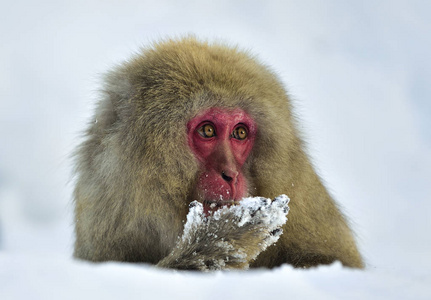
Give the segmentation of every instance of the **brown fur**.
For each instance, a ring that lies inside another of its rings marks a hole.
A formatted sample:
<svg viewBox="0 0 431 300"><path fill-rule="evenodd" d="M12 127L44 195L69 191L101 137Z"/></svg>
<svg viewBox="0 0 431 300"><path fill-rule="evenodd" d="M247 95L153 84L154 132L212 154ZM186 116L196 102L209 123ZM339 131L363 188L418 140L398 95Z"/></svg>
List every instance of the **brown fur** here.
<svg viewBox="0 0 431 300"><path fill-rule="evenodd" d="M193 38L163 41L143 50L129 61L118 67L106 76L103 96L96 109L95 117L88 128L86 139L77 151L77 182L74 194L75 200L76 241L74 256L92 261L120 261L157 263L171 252L183 228L198 170L198 164L187 144L186 123L201 111L213 107L242 108L257 122L258 130L255 145L244 167L250 184L249 195L272 198L284 193L291 197L289 219L278 242L259 255L252 267L273 267L285 263L298 267L308 267L340 260L345 266L362 268L363 264L348 225L316 174L304 150L291 110L291 104L281 83L274 74L247 53L220 45L197 41ZM254 239L248 240L245 234L242 243L257 243Z"/></svg>

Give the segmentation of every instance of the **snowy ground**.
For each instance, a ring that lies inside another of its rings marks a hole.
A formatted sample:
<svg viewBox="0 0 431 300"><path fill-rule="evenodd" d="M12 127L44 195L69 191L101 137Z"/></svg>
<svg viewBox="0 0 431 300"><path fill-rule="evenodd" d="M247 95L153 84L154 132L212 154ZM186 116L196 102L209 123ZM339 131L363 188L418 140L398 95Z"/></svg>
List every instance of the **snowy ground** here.
<svg viewBox="0 0 431 300"><path fill-rule="evenodd" d="M44 1L16 0L0 4L0 299L84 299L94 296L98 298L191 298L212 299L282 297L321 299L431 299L431 294L431 183L431 2L418 0L348 1L337 0L321 1L302 0L292 1L132 1ZM311 270L295 270L286 265L272 271L262 270L245 272L187 273L157 270L149 266L111 263L96 265L71 260L73 237L69 154L79 141L79 135L91 113L92 105L97 98L98 76L115 63L125 59L140 46L160 37L185 34L187 33L210 39L218 38L251 50L263 61L275 69L292 95L315 164L329 189L351 220L367 264L366 271L353 271L336 264Z"/></svg>
<svg viewBox="0 0 431 300"><path fill-rule="evenodd" d="M8 275L0 277L2 283L0 293L1 299L148 299L276 299L280 298L303 299L429 299L430 291L430 276L406 274L402 276L383 270L354 271L345 269L338 263L331 266L310 270L296 270L286 265L271 271L224 272L202 273L157 270L152 266L111 263L96 265L49 257L4 255L0 254L0 264L8 270Z"/></svg>

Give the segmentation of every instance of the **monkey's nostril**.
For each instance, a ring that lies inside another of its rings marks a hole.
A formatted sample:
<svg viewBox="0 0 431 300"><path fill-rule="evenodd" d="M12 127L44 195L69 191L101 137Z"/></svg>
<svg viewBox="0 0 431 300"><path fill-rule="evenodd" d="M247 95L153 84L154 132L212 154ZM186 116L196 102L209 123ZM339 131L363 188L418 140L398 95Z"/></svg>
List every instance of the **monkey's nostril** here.
<svg viewBox="0 0 431 300"><path fill-rule="evenodd" d="M222 172L222 177L225 181L229 182L232 181L233 178L229 176L226 175L225 172Z"/></svg>

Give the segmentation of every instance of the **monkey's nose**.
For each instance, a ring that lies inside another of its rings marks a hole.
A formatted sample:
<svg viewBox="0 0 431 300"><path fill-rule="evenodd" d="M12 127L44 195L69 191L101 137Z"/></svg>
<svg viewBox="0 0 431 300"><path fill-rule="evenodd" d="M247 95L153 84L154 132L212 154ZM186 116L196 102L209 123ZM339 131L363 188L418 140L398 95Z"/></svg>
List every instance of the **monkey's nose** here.
<svg viewBox="0 0 431 300"><path fill-rule="evenodd" d="M222 175L221 173L223 179L228 182L230 182L234 179L232 177L227 175L224 171L222 171Z"/></svg>
<svg viewBox="0 0 431 300"><path fill-rule="evenodd" d="M237 178L239 174L237 171L233 170L225 170L221 172L222 179L229 183L234 184L236 184L237 180Z"/></svg>

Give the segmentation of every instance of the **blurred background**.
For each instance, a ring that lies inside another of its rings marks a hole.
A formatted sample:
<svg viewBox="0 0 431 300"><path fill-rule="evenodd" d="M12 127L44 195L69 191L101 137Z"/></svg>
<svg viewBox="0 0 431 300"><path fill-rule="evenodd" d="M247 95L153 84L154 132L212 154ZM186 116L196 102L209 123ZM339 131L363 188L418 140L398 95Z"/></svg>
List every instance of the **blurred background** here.
<svg viewBox="0 0 431 300"><path fill-rule="evenodd" d="M431 91L431 1L419 0L346 1L340 0L316 1L305 0L285 1L230 0L214 1L146 1L142 0L104 1L89 0L61 1L14 0L0 2L0 253L71 258L73 245L72 163L70 155L81 140L81 134L90 118L98 93L101 75L114 65L128 58L141 47L161 38L182 36L191 33L203 39L223 41L250 51L277 72L295 103L295 111L301 121L301 128L308 143L308 150L321 177L350 220L369 268L385 269L404 273L419 269L427 272L431 265Z"/></svg>

